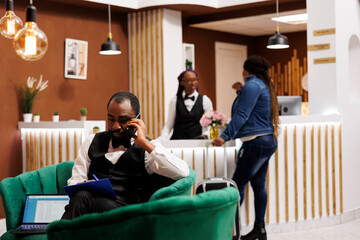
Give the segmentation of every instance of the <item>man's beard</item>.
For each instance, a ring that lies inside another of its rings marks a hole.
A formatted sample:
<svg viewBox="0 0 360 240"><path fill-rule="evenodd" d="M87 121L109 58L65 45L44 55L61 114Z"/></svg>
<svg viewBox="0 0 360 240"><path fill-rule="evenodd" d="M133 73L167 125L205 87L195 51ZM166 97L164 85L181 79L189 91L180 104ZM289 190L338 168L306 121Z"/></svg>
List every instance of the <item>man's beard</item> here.
<svg viewBox="0 0 360 240"><path fill-rule="evenodd" d="M110 133L112 138L121 138L125 136L126 136L126 131L121 132L120 129L116 129L118 130L109 130ZM115 136L114 133L119 133L119 136Z"/></svg>
<svg viewBox="0 0 360 240"><path fill-rule="evenodd" d="M127 131L120 132L120 130L110 130L111 137L112 141L112 147L115 148L120 147L118 146L122 145L126 148L130 148L131 145L130 142L131 137L129 137ZM115 136L114 133L120 133L120 136Z"/></svg>

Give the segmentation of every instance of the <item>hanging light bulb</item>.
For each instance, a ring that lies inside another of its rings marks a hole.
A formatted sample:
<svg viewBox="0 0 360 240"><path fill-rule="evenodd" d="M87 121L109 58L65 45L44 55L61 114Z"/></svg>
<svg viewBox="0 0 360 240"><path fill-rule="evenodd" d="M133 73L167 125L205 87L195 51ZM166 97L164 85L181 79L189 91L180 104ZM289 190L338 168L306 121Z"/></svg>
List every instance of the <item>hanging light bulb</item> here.
<svg viewBox="0 0 360 240"><path fill-rule="evenodd" d="M26 20L25 26L15 35L14 42L14 47L16 52L19 56L25 60L31 61L35 61L41 59L47 51L48 45L48 41L46 36L43 31L39 29L36 23L36 8L32 4L32 0L30 0L30 5L27 7Z"/></svg>
<svg viewBox="0 0 360 240"><path fill-rule="evenodd" d="M111 15L110 4L110 0L109 0L108 7L108 13L109 29L108 38L106 42L101 45L101 49L99 53L102 55L117 55L121 54L121 52L119 46L116 42L112 41L111 24Z"/></svg>
<svg viewBox="0 0 360 240"><path fill-rule="evenodd" d="M12 39L14 38L16 33L23 27L23 24L21 20L18 16L16 16L13 10L14 10L14 1L12 0L5 0L6 8L6 12L4 16L0 19L0 32L3 36L7 38Z"/></svg>
<svg viewBox="0 0 360 240"><path fill-rule="evenodd" d="M276 20L277 24L277 26L275 34L268 39L268 43L267 48L272 49L282 49L289 48L288 40L286 36L282 35L279 30L279 24L278 20ZM276 7L277 19L279 18L278 1L279 0L276 0Z"/></svg>

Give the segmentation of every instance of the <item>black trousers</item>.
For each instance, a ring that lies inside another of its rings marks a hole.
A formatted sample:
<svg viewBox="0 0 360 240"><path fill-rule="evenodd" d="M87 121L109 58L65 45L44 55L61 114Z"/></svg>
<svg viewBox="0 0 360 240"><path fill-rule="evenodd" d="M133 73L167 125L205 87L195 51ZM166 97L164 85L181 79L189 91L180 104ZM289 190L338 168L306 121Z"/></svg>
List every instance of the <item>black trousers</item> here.
<svg viewBox="0 0 360 240"><path fill-rule="evenodd" d="M98 213L107 211L127 205L126 203L123 203L117 200L113 200L102 196L99 196L85 190L81 190L76 193L70 200L69 204L65 206L65 212L61 219L72 219L80 216L85 214L98 212Z"/></svg>

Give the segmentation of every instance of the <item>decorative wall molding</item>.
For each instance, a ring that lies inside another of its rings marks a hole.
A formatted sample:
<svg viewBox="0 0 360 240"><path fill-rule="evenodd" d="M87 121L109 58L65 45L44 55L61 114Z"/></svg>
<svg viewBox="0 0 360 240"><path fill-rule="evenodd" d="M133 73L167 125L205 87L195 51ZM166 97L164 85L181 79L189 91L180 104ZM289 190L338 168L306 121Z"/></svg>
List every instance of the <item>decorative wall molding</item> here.
<svg viewBox="0 0 360 240"><path fill-rule="evenodd" d="M130 74L130 92L134 93L139 98L141 109L141 117L144 121L147 128L147 135L151 138L155 138L159 136L164 122L164 80L163 57L163 9L156 10L128 13L129 50Z"/></svg>
<svg viewBox="0 0 360 240"><path fill-rule="evenodd" d="M301 61L297 56L297 49L294 49L293 53L293 57L288 61L289 62L282 67L279 61L276 66L271 66L269 73L270 76L273 80L274 85L278 96L302 96L303 102L308 102L308 92L302 88L302 80L303 76L307 73L307 59L305 56Z"/></svg>

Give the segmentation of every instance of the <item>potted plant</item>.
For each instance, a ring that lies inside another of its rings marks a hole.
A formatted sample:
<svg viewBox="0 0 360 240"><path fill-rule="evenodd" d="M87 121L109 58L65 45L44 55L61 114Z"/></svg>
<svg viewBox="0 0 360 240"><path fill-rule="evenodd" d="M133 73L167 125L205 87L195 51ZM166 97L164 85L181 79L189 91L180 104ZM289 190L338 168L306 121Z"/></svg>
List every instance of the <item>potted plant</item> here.
<svg viewBox="0 0 360 240"><path fill-rule="evenodd" d="M98 126L94 126L93 129L93 134L100 132L100 128Z"/></svg>
<svg viewBox="0 0 360 240"><path fill-rule="evenodd" d="M34 78L29 76L26 85L25 85L19 82L18 83L18 84L20 88L20 95L19 102L23 112L24 122L31 122L32 116L32 112L33 102L38 93L39 93L46 89L48 85L48 81L42 81L42 75L40 75L40 80L39 80L37 85L34 84L38 80Z"/></svg>
<svg viewBox="0 0 360 240"><path fill-rule="evenodd" d="M87 108L84 107L80 109L80 115L81 113L80 120L81 121L86 121Z"/></svg>
<svg viewBox="0 0 360 240"><path fill-rule="evenodd" d="M58 111L54 111L53 113L52 120L54 122L59 122L59 115Z"/></svg>
<svg viewBox="0 0 360 240"><path fill-rule="evenodd" d="M39 122L40 120L40 116L38 112L36 112L35 114L34 112L33 119L34 122Z"/></svg>

